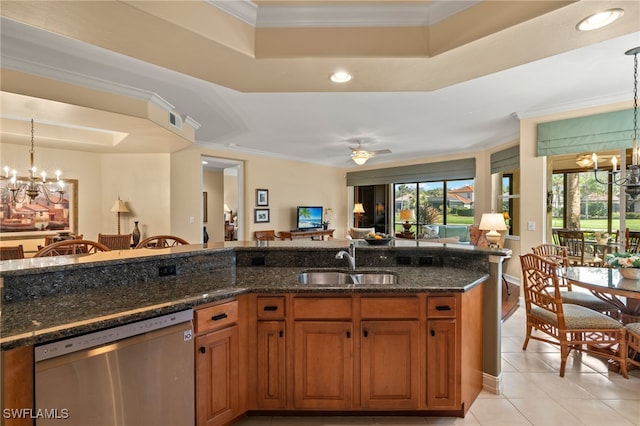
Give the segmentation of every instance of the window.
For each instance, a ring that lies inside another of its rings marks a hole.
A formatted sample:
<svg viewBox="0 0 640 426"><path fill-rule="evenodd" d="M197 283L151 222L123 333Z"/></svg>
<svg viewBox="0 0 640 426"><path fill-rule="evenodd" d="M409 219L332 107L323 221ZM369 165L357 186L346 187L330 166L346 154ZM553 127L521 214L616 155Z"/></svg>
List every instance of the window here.
<svg viewBox="0 0 640 426"><path fill-rule="evenodd" d="M620 208L620 186L603 184L596 181L593 171L571 171L554 172L552 178L552 192L551 203L552 225L554 229L562 228L573 229L579 229L597 232L615 233L619 230ZM640 202L634 203L627 202L626 227L640 229L640 216L634 212L637 204L640 209ZM606 179L606 175L602 172L601 180Z"/></svg>
<svg viewBox="0 0 640 426"><path fill-rule="evenodd" d="M514 175L510 173L508 174L503 174L501 178L501 197L500 195L501 210L505 216L505 220L508 226L509 224L508 234L513 235L514 228L512 225L515 217L514 204Z"/></svg>
<svg viewBox="0 0 640 426"><path fill-rule="evenodd" d="M394 232L404 232L403 224L406 222L399 216L402 210L412 210L415 218L411 231L420 234L425 232L425 226L431 224L466 224L470 225L474 223L474 180L470 179L463 180L445 180L441 181L394 184Z"/></svg>

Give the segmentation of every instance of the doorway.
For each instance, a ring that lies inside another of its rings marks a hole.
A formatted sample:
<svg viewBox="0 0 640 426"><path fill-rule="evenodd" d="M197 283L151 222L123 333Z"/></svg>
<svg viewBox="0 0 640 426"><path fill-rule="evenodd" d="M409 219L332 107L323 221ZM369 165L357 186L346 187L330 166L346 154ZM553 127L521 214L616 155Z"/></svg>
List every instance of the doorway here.
<svg viewBox="0 0 640 426"><path fill-rule="evenodd" d="M244 239L244 228L240 225L244 222L243 211L243 162L241 161L216 157L202 156L203 217L203 226L209 237L209 241L227 241Z"/></svg>

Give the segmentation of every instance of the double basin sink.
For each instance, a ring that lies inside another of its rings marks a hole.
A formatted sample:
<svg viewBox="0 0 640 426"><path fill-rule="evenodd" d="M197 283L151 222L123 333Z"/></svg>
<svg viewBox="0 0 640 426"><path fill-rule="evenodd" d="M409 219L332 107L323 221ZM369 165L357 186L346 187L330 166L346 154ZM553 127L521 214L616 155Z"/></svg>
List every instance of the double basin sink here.
<svg viewBox="0 0 640 426"><path fill-rule="evenodd" d="M396 274L388 272L377 272L365 271L361 272L353 271L306 271L299 274L298 280L301 284L314 285L386 285L395 284L399 281Z"/></svg>

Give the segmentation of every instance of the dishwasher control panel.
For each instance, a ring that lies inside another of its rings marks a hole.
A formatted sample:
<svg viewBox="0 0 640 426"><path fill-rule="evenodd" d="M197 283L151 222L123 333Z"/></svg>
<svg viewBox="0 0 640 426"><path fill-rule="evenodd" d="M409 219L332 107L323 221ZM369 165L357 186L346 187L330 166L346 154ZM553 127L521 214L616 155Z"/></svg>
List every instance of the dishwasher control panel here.
<svg viewBox="0 0 640 426"><path fill-rule="evenodd" d="M35 347L35 361L37 362L78 351L92 348L148 332L171 326L185 322L192 321L193 317L193 310L187 310L178 312L148 319L103 330L67 339L41 345ZM191 335L185 334L185 340L190 339Z"/></svg>

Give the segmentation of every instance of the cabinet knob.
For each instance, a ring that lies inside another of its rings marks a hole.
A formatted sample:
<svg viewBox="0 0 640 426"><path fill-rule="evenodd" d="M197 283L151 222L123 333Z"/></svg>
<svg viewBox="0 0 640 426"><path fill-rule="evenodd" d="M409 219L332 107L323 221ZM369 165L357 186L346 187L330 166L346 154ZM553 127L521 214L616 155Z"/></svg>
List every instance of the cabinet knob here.
<svg viewBox="0 0 640 426"><path fill-rule="evenodd" d="M349 338L351 337L351 332L349 331L346 332L346 337Z"/></svg>
<svg viewBox="0 0 640 426"><path fill-rule="evenodd" d="M363 335L365 338L368 337L368 332L369 331L365 330L363 331Z"/></svg>
<svg viewBox="0 0 640 426"><path fill-rule="evenodd" d="M266 305L268 306L264 306L263 310L266 311L277 311L278 309L278 307L273 305Z"/></svg>
<svg viewBox="0 0 640 426"><path fill-rule="evenodd" d="M284 334L284 333L281 329L279 332L279 337L281 337L282 338Z"/></svg>
<svg viewBox="0 0 640 426"><path fill-rule="evenodd" d="M430 330L430 332L431 336L435 336L435 330L431 329L433 330Z"/></svg>
<svg viewBox="0 0 640 426"><path fill-rule="evenodd" d="M451 307L447 305L437 305L436 308L436 310L441 311L450 311L451 309Z"/></svg>
<svg viewBox="0 0 640 426"><path fill-rule="evenodd" d="M206 354L206 347L202 346L199 349L200 353L204 354L205 352Z"/></svg>

